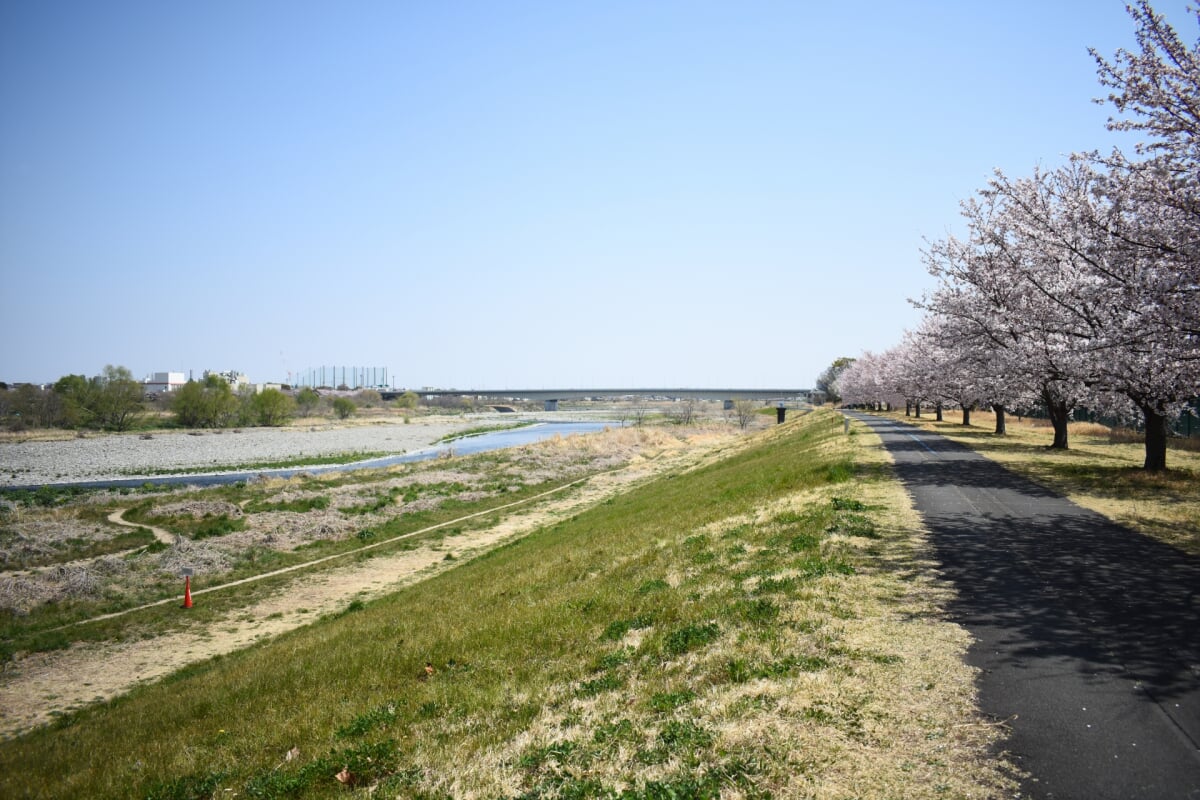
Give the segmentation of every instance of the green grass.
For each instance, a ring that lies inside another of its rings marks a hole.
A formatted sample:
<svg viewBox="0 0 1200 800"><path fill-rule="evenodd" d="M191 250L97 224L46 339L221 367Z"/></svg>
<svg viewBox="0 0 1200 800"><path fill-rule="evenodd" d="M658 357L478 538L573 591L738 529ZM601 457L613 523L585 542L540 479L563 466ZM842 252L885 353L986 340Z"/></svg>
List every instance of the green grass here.
<svg viewBox="0 0 1200 800"><path fill-rule="evenodd" d="M729 738L726 714L757 715L754 705L733 703L751 680L774 683L785 698L806 675L822 674L835 685L860 671L898 670L840 644L832 627L812 633L801 617L828 611L832 620L853 618L841 605L862 592L847 585L847 600L833 593L840 582L856 580L855 554L818 535L802 550L769 544L787 526L789 536L824 532L825 516L731 527L742 548L696 564L695 552L712 552L710 532L794 493L843 484L856 472L845 448L820 448L837 437L841 421L817 416L708 465L653 482L402 591L261 645L190 667L122 698L66 716L55 726L0 744L0 797L179 798L213 797L300 798L339 797L372 784L385 797L500 797L713 798L727 791L765 798L807 770L841 768L833 754L854 738L862 751L868 700L846 689L796 712L786 723L812 732L812 744ZM761 598L743 575L771 569L792 575L797 596ZM929 796L924 773L952 755L931 750L911 780L898 765L893 771L908 796ZM892 747L879 741L861 759L871 765ZM892 722L899 732L912 722L907 709ZM827 755L812 755L817 741L833 740Z"/></svg>
<svg viewBox="0 0 1200 800"><path fill-rule="evenodd" d="M392 487L382 491L366 491L362 493L369 501L357 505L341 509L344 515L362 515L375 513L395 505L399 502L408 503L414 502L423 496L450 497L459 493L468 491L469 487L459 482L414 483L403 487Z"/></svg>
<svg viewBox="0 0 1200 800"><path fill-rule="evenodd" d="M170 606L140 610L135 615L77 625L73 623L178 596L181 590L176 576L162 574L135 592L109 594L94 600L78 600L39 607L24 615L0 610L0 664L12 659L17 652L31 653L64 648L74 643L120 639L135 630L139 636L146 631L164 632L191 626L201 626L227 612L272 594L294 577L295 573L244 585L230 593L219 592L206 595L204 601L182 618ZM343 540L320 540L290 552L255 547L241 553L231 569L217 578L220 585L279 569L300 565L318 558L342 554L349 558L361 548L503 505L527 499L563 485L565 481L551 480L542 483L518 486L504 495L466 502L450 499L435 508L402 515L360 531L360 535ZM171 530L190 534L209 525L214 532L236 520L223 521L220 517L195 519L185 516L153 517L153 498L126 513L126 519L163 525ZM220 499L235 503L246 496L259 497L262 490L252 485L214 487L189 496L198 499ZM434 540L446 535L447 530L434 530L423 536L372 549L371 554L385 554L411 548L416 541ZM486 515L470 522L472 528L488 525L495 520ZM143 553L161 546L151 542ZM346 477L333 485L353 481Z"/></svg>
<svg viewBox="0 0 1200 800"><path fill-rule="evenodd" d="M247 529L245 517L230 518L226 513L214 516L202 518L190 531L190 537L194 540L200 540L222 536L226 534Z"/></svg>
<svg viewBox="0 0 1200 800"><path fill-rule="evenodd" d="M95 491L76 487L59 487L44 485L36 489L18 489L0 488L0 500L7 501L15 505L31 508L35 507L50 508L63 505L77 498Z"/></svg>
<svg viewBox="0 0 1200 800"><path fill-rule="evenodd" d="M308 456L279 460L269 460L194 467L179 467L160 469L127 469L123 474L137 476L205 474L215 472L231 472L286 469L321 466L343 465L401 454L391 451L364 451L333 454Z"/></svg>
<svg viewBox="0 0 1200 800"><path fill-rule="evenodd" d="M153 500L146 500L126 512L125 519L146 525L161 526L174 533L183 535L194 540L200 540L222 536L229 533L246 529L247 522L243 516L231 516L227 513L207 513L199 517L186 514L167 515L156 513Z"/></svg>
<svg viewBox="0 0 1200 800"><path fill-rule="evenodd" d="M437 443L450 443L461 439L473 437L495 432L518 429L538 424L536 421L523 421L514 423L478 426L444 436L437 440Z"/></svg>
<svg viewBox="0 0 1200 800"><path fill-rule="evenodd" d="M304 513L315 510L325 510L332 504L328 496L318 495L310 497L278 502L269 502L264 500L252 501L244 505L244 512L249 513L276 512L289 512Z"/></svg>
<svg viewBox="0 0 1200 800"><path fill-rule="evenodd" d="M98 557L110 554L123 552L153 545L156 541L152 532L145 528L125 529L107 539L68 539L53 553L23 559L18 563L5 564L5 569L26 569ZM0 528L0 546L14 536L11 531Z"/></svg>

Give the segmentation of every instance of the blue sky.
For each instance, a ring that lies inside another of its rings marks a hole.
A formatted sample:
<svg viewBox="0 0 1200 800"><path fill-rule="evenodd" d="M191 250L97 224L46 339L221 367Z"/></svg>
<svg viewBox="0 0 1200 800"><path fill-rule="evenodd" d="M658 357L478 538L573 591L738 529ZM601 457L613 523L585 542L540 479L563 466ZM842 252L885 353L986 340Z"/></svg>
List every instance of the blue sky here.
<svg viewBox="0 0 1200 800"><path fill-rule="evenodd" d="M1019 175L1073 151L1111 147L1089 45L1106 54L1133 44L1132 24L1119 0L861 3L551 2L3 2L0 21L0 381L45 381L121 363L135 373L238 369L257 381L280 380L314 365L386 366L396 385L457 387L674 386L805 387L836 357L891 346L918 317L906 301L929 285L919 257L924 237L938 239L957 225L957 204L982 186L995 166ZM1188 40L1196 39L1195 19L1176 2L1157 4Z"/></svg>

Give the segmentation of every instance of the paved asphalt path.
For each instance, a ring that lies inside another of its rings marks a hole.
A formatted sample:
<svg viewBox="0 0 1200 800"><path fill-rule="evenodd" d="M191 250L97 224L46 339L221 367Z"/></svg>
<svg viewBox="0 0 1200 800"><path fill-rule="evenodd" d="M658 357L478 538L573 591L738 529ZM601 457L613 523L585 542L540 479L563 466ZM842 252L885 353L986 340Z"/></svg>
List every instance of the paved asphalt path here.
<svg viewBox="0 0 1200 800"><path fill-rule="evenodd" d="M1200 798L1200 560L1111 522L934 433L886 419L852 413L880 434L928 527L945 576L954 582L960 595L949 611L976 639L967 661L982 671L978 682L982 712L1011 726L1006 749L1030 776L1022 785L1022 796L1041 798Z"/></svg>

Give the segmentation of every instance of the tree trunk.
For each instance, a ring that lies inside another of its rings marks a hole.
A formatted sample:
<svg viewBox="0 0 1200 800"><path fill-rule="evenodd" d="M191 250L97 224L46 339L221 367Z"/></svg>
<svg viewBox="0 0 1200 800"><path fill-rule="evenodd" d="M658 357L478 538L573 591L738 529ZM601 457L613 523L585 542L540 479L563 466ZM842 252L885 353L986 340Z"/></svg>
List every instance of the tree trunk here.
<svg viewBox="0 0 1200 800"><path fill-rule="evenodd" d="M1145 438L1145 453L1144 470L1151 472L1161 472L1166 471L1167 417L1156 408L1148 404L1139 404L1144 416L1146 433Z"/></svg>
<svg viewBox="0 0 1200 800"><path fill-rule="evenodd" d="M915 404L915 414L916 418L921 418L921 404L918 400Z"/></svg>
<svg viewBox="0 0 1200 800"><path fill-rule="evenodd" d="M1005 407L1001 404L993 404L993 408L996 418L996 422L994 434L998 436L1002 436L1006 435L1006 428Z"/></svg>
<svg viewBox="0 0 1200 800"><path fill-rule="evenodd" d="M944 421L943 416L943 405L939 400L936 404L936 421L940 422Z"/></svg>
<svg viewBox="0 0 1200 800"><path fill-rule="evenodd" d="M1068 449L1068 425L1070 410L1065 402L1060 400L1046 400L1047 408L1054 430L1054 437L1053 442L1050 446L1051 449Z"/></svg>
<svg viewBox="0 0 1200 800"><path fill-rule="evenodd" d="M971 413L972 407L968 405L964 405L962 408L962 426L970 426Z"/></svg>
<svg viewBox="0 0 1200 800"><path fill-rule="evenodd" d="M906 399L906 406L905 417L911 417L911 402Z"/></svg>

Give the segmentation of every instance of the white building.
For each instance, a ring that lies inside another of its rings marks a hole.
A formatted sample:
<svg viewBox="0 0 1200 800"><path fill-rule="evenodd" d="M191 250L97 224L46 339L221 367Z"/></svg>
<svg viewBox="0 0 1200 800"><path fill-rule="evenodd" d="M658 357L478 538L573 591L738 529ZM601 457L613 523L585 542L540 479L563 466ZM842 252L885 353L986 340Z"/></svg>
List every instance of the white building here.
<svg viewBox="0 0 1200 800"><path fill-rule="evenodd" d="M187 381L183 372L155 372L143 381L143 389L146 394L170 393L183 387Z"/></svg>
<svg viewBox="0 0 1200 800"><path fill-rule="evenodd" d="M205 379L210 375L217 375L226 381L236 393L249 386L250 382L247 375L234 370L223 372L216 372L209 370L205 370L204 375Z"/></svg>

